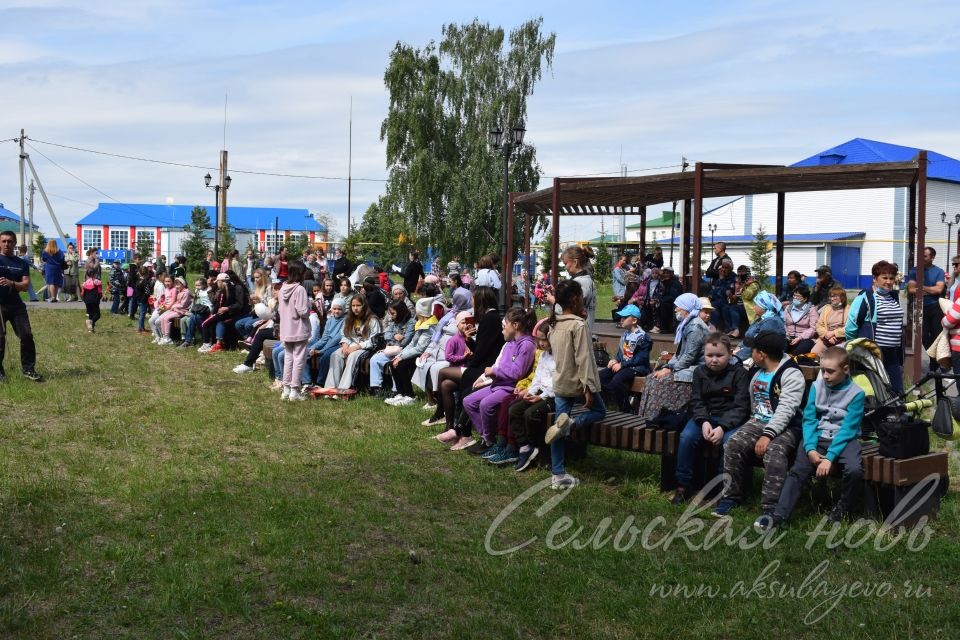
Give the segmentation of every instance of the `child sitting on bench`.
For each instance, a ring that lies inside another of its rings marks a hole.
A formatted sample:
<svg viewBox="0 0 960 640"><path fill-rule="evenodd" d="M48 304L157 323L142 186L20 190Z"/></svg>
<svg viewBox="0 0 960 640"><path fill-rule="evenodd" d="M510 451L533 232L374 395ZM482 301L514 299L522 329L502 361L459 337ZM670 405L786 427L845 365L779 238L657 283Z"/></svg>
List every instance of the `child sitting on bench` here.
<svg viewBox="0 0 960 640"><path fill-rule="evenodd" d="M705 364L700 365L693 373L691 408L692 417L680 433L677 455L676 475L677 487L671 502L675 505L681 505L690 498L693 489L695 456L704 442L723 447L749 415L751 406L749 385L750 377L746 369L732 360L732 342L729 336L719 331L707 335L704 347ZM723 472L723 456L721 451L718 474Z"/></svg>
<svg viewBox="0 0 960 640"><path fill-rule="evenodd" d="M743 500L743 486L755 455L762 460L765 471L761 494L761 508L764 516L772 516L789 469L789 465L801 437L802 416L800 409L804 399L805 381L799 366L788 356L784 356L785 338L779 331L764 331L745 340L757 369L750 382L752 416L727 442L724 453L724 470L728 477L722 496L713 514L718 517L724 517Z"/></svg>
<svg viewBox="0 0 960 640"><path fill-rule="evenodd" d="M790 517L800 497L801 491L813 473L818 479L829 476L834 464L839 463L842 469L841 495L839 500L829 515L830 522L838 522L851 514L861 489L863 476L860 444L858 439L864 414L865 392L850 379L847 353L842 347L834 346L825 350L820 357L821 373L810 389L803 415L803 444L798 449L794 464L787 477L772 517L758 519L755 528L762 533L778 526Z"/></svg>
<svg viewBox="0 0 960 640"><path fill-rule="evenodd" d="M621 411L628 411L630 388L636 376L646 376L650 371L650 353L652 341L639 325L642 311L635 305L631 304L616 313L624 330L616 355L599 372L602 391L613 395Z"/></svg>

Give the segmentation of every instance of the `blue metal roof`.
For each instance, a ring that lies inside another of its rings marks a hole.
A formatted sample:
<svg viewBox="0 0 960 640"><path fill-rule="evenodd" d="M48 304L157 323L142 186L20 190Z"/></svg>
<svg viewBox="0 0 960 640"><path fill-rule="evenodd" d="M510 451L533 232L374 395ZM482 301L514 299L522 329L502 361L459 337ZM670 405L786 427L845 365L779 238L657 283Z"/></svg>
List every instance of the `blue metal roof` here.
<svg viewBox="0 0 960 640"><path fill-rule="evenodd" d="M181 228L191 223L191 215L194 205L173 205L110 203L99 203L98 208L77 221L76 225L119 225ZM325 232L326 228L315 220L306 209L227 206L227 223L232 227L244 229L273 229L276 222L278 230ZM211 225L214 213L213 206L205 206Z"/></svg>
<svg viewBox="0 0 960 640"><path fill-rule="evenodd" d="M865 232L833 232L825 233L784 234L785 243L795 243L860 241L865 238ZM716 236L712 238L713 242L739 243L752 242L756 240L755 235L736 235L732 236ZM657 242L675 243L680 239L675 236L670 239L657 240ZM776 239L775 234L768 234L767 239L773 243Z"/></svg>
<svg viewBox="0 0 960 640"><path fill-rule="evenodd" d="M19 224L20 218L18 215L7 209L0 203L0 220L8 219L13 221Z"/></svg>
<svg viewBox="0 0 960 640"><path fill-rule="evenodd" d="M912 161L920 149L860 138L856 138L802 160L792 165L795 167L843 164L862 164L886 162ZM960 161L929 150L927 174L928 178L960 183Z"/></svg>

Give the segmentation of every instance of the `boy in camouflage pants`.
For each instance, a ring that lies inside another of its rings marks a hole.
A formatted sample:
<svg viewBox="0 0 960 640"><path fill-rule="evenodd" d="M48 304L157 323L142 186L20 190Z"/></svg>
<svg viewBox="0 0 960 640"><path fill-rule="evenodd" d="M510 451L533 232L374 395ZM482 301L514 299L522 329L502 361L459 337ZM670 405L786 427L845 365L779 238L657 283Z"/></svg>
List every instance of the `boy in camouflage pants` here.
<svg viewBox="0 0 960 640"><path fill-rule="evenodd" d="M772 516L802 433L802 419L801 406L804 400L805 382L802 372L794 361L784 354L785 335L775 332L765 331L744 342L751 348L753 362L759 368L750 381L752 416L728 441L724 449L724 470L729 476L720 500L713 513L716 517L724 517L742 502L744 477L748 478L754 455L761 459L765 470L761 494L761 508L764 515Z"/></svg>

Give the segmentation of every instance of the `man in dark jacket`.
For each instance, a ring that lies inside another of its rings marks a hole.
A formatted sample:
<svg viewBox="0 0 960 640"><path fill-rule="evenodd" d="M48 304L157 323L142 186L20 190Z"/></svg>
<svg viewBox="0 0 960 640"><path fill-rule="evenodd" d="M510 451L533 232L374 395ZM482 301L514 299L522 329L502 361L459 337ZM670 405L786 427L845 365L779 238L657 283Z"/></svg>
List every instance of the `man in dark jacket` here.
<svg viewBox="0 0 960 640"><path fill-rule="evenodd" d="M816 269L817 277L816 281L812 289L810 300L811 305L817 309L829 303L829 290L840 284L833 279L831 266L823 265Z"/></svg>
<svg viewBox="0 0 960 640"><path fill-rule="evenodd" d="M726 253L726 245L722 242L717 242L713 248L715 256L704 273L705 278L712 280L719 277L719 269L721 264L724 260L728 260L733 264L732 260Z"/></svg>
<svg viewBox="0 0 960 640"><path fill-rule="evenodd" d="M335 249L335 258L333 266L333 277L336 281L340 276L348 277L351 275L355 267L340 248Z"/></svg>
<svg viewBox="0 0 960 640"><path fill-rule="evenodd" d="M425 275L423 267L420 261L420 257L418 252L414 251L409 254L410 261L407 265L403 273L404 282L404 286L411 297L417 289L419 282Z"/></svg>

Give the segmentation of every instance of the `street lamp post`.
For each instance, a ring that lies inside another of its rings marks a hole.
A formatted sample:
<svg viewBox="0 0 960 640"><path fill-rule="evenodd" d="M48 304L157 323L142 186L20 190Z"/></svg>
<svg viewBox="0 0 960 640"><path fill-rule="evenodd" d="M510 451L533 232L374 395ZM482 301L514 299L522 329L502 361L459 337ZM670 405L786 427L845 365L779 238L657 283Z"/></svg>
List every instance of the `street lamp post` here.
<svg viewBox="0 0 960 640"><path fill-rule="evenodd" d="M212 177L208 172L204 177L206 187L215 191L215 222L214 226L215 232L214 238L215 242L214 251L214 259L219 260L219 239L220 217L220 193L221 189L229 189L232 179L228 174L224 179L224 183L222 186L219 184L211 185Z"/></svg>
<svg viewBox="0 0 960 640"><path fill-rule="evenodd" d="M714 236L715 232L718 228L716 224L708 224L708 230L710 231L711 235L711 247L714 243Z"/></svg>
<svg viewBox="0 0 960 640"><path fill-rule="evenodd" d="M517 123L509 132L505 140L503 130L499 128L489 131L488 138L489 143L493 149L501 151L503 159L503 206L501 228L501 254L503 262L502 266L504 278L504 282L501 288L501 305L504 310L509 306L510 294L507 290L506 281L512 279L507 277L506 270L513 267L511 256L507 256L507 237L509 198L509 161L514 150L522 146L525 130L523 123Z"/></svg>
<svg viewBox="0 0 960 640"><path fill-rule="evenodd" d="M950 265L951 255L951 241L952 235L951 233L953 224L957 224L960 225L960 213L955 214L954 219L948 222L946 211L941 213L941 222L947 224L947 230L946 241L947 249L946 264Z"/></svg>

